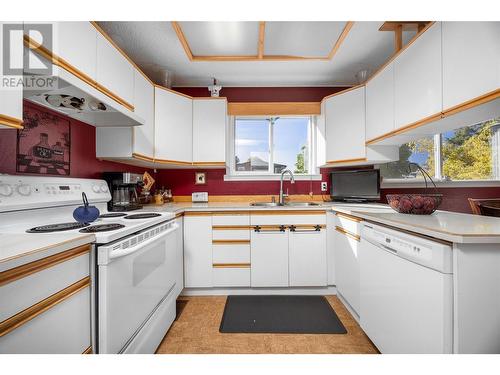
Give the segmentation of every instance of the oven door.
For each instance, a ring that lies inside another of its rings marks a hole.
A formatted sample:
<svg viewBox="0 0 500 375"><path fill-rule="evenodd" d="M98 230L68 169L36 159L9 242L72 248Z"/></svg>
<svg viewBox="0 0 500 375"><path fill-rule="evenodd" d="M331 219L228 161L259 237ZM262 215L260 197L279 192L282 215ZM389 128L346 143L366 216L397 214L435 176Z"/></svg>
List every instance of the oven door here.
<svg viewBox="0 0 500 375"><path fill-rule="evenodd" d="M171 221L148 229L115 243L97 248L98 260L97 297L98 325L98 353L119 353L125 351L128 345L140 332L142 328L160 305L174 288L176 274L175 263L176 232L179 227L175 222Z"/></svg>

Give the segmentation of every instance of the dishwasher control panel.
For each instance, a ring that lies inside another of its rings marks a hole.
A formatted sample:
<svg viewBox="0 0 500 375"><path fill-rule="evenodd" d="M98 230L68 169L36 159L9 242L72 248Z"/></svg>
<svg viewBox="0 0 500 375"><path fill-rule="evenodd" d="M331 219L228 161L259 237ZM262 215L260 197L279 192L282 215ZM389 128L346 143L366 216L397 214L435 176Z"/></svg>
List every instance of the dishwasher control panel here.
<svg viewBox="0 0 500 375"><path fill-rule="evenodd" d="M419 236L406 233L369 223L365 223L363 227L361 237L376 246L396 255L427 267L435 269L442 272L448 273L452 273L452 259L451 246L447 244L435 241Z"/></svg>

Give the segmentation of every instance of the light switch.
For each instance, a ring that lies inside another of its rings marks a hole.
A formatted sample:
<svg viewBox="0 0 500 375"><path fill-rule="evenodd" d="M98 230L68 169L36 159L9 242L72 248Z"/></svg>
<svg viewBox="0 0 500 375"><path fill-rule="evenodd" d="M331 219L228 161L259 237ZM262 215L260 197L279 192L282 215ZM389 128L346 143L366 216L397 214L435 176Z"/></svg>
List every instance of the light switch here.
<svg viewBox="0 0 500 375"><path fill-rule="evenodd" d="M327 182L321 182L321 190L322 192L326 192L327 190Z"/></svg>

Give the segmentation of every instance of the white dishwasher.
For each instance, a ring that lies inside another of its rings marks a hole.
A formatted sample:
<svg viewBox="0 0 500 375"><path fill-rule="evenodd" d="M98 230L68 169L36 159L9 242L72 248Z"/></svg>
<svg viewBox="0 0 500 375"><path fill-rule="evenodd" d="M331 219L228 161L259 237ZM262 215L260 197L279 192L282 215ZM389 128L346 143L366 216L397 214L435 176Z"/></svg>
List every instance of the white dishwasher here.
<svg viewBox="0 0 500 375"><path fill-rule="evenodd" d="M435 241L418 236L412 235L369 223L363 223L359 256L360 266L360 322L364 331L382 353L452 353L452 307L453 303L452 288L452 250L449 244Z"/></svg>

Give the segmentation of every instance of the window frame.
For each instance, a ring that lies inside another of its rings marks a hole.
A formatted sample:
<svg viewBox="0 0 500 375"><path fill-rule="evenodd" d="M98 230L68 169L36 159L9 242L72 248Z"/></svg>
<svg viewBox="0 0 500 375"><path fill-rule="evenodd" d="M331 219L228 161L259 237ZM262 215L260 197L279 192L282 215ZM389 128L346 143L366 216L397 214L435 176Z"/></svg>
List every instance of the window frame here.
<svg viewBox="0 0 500 375"><path fill-rule="evenodd" d="M268 171L237 171L235 163L235 150L236 134L235 127L237 119L268 119L273 117L288 118L309 118L308 129L308 168L308 173L304 174L294 174L295 180L321 180L321 176L317 163L316 151L317 149L316 141L317 137L317 120L315 115L258 115L252 116L248 115L242 116L229 116L227 136L227 152L226 156L228 161L224 178L227 181L250 180L279 180L282 174L272 172L272 168L274 167L273 136L274 133L272 128L273 124L269 125L269 164Z"/></svg>
<svg viewBox="0 0 500 375"><path fill-rule="evenodd" d="M500 179L453 180L445 178L442 173L443 162L442 151L443 133L438 133L433 135L434 147L434 158L435 162L434 167L434 174L430 176L432 177L437 186L444 187L471 187L494 186L500 186ZM412 179L400 178L383 178L382 181L381 187L394 188L417 187L425 187L425 182L423 178ZM375 167L379 168L380 164Z"/></svg>

